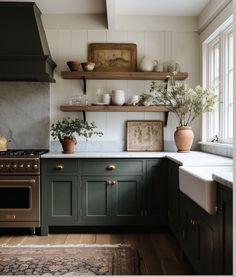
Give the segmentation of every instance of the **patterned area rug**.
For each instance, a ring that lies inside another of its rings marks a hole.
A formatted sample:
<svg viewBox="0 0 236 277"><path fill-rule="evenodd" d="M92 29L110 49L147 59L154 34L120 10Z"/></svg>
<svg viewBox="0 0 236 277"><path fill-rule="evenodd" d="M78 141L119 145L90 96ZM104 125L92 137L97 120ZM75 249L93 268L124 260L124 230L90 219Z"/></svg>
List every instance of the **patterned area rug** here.
<svg viewBox="0 0 236 277"><path fill-rule="evenodd" d="M92 246L72 246L70 247L54 246L48 247L0 247L0 275L79 275L140 275L138 252L129 246Z"/></svg>

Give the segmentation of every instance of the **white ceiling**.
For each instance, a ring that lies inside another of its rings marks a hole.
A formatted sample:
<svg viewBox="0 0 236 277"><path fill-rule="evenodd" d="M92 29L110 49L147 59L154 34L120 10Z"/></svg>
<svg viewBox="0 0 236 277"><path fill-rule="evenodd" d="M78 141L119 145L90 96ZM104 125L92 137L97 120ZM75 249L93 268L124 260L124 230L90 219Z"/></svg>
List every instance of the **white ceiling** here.
<svg viewBox="0 0 236 277"><path fill-rule="evenodd" d="M109 0L110 2L114 2L115 14L126 15L143 15L176 16L195 16L199 15L202 10L210 0ZM35 1L43 14L106 14L106 0L35 0ZM33 2L33 0L2 0L0 1L25 2Z"/></svg>
<svg viewBox="0 0 236 277"><path fill-rule="evenodd" d="M116 0L116 13L123 15L142 15L163 16L198 16L200 13L210 0Z"/></svg>

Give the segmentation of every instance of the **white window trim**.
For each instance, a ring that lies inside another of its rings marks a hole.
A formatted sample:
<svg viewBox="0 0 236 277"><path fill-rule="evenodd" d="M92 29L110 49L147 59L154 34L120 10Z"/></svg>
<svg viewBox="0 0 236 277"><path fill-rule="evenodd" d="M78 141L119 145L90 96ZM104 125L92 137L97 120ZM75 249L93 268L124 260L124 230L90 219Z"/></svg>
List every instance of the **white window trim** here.
<svg viewBox="0 0 236 277"><path fill-rule="evenodd" d="M209 59L209 51L208 51L210 42L212 44L216 42L219 37L231 32L233 28L233 16L230 16L227 20L206 39L202 44L202 78L203 86L207 87L208 86L209 74L209 68L207 68L207 62ZM202 117L202 141L199 143L203 145L208 145L212 143L212 142L207 141L207 134L205 130L207 129L209 115L205 112ZM221 105L220 110L222 114L224 109L222 102L222 90L224 87L224 81L222 80L219 85L219 93L220 101L219 105ZM227 141L227 140L222 143L223 142L220 142L222 146L227 145L227 144L232 145L233 141ZM224 70L224 65L222 61L220 64L220 75ZM220 113L220 123L222 127L223 121L223 117ZM225 47L225 46L222 39L220 39L221 45L220 43L220 47ZM222 53L220 50L220 60L223 61ZM221 133L220 135L221 139L225 137L225 134ZM220 144L218 143L217 142L216 146Z"/></svg>

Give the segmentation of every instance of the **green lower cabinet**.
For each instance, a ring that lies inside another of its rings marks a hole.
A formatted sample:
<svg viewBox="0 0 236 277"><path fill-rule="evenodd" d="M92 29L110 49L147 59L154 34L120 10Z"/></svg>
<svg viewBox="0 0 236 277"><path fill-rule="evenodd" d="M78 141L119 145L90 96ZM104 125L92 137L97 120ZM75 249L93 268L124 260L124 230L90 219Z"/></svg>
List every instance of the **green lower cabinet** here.
<svg viewBox="0 0 236 277"><path fill-rule="evenodd" d="M114 176L110 177L104 176L82 176L82 222L86 224L101 225L119 225L136 224L140 221L141 213L141 176Z"/></svg>
<svg viewBox="0 0 236 277"><path fill-rule="evenodd" d="M136 225L142 222L141 214L142 202L142 195L141 191L142 187L142 176L117 176L112 178L114 181L114 185L111 186L112 192L112 215L114 224L125 225Z"/></svg>
<svg viewBox="0 0 236 277"><path fill-rule="evenodd" d="M189 259L194 269L197 274L202 274L206 275L211 274L220 274L219 261L219 238L218 223L218 219L217 215L210 215L197 205L190 199L186 196L180 192L180 215L181 223L182 237L181 241L182 247L186 255Z"/></svg>
<svg viewBox="0 0 236 277"><path fill-rule="evenodd" d="M78 222L78 195L77 176L50 176L48 179L47 188L48 206L47 213L47 217L48 223L58 224L65 223L70 224Z"/></svg>
<svg viewBox="0 0 236 277"><path fill-rule="evenodd" d="M181 240L180 219L179 216L180 208L179 197L180 193L179 186L179 165L174 162L169 160L168 163L168 223L169 227L172 232L177 238L179 240Z"/></svg>
<svg viewBox="0 0 236 277"><path fill-rule="evenodd" d="M217 184L217 197L218 201L217 205L219 208L219 219L220 241L220 260L221 274L229 275L233 275L233 203L233 194L232 189L226 187L220 184Z"/></svg>
<svg viewBox="0 0 236 277"><path fill-rule="evenodd" d="M88 223L101 225L104 224L108 224L111 219L111 188L108 184L109 179L107 177L95 176L89 177L91 176L82 177L82 208L81 212L82 216L82 223Z"/></svg>
<svg viewBox="0 0 236 277"><path fill-rule="evenodd" d="M146 182L144 188L145 192L145 207L146 205L145 214L148 224L152 225L163 226L167 226L168 216L167 212L168 208L168 193L167 170L167 163L166 159L157 159L153 160L146 160Z"/></svg>

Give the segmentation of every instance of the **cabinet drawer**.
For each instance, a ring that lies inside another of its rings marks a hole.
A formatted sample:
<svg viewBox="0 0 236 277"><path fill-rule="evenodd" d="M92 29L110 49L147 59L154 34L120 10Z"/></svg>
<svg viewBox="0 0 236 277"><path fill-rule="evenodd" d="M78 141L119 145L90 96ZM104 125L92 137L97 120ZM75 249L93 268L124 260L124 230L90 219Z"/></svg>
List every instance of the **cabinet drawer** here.
<svg viewBox="0 0 236 277"><path fill-rule="evenodd" d="M57 174L70 173L77 172L78 170L78 162L77 160L69 159L53 159L51 160L45 160L42 162L46 162L46 166L48 174L49 173L59 173Z"/></svg>
<svg viewBox="0 0 236 277"><path fill-rule="evenodd" d="M130 174L134 173L142 175L143 173L143 161L141 160L124 160L126 159L119 160L115 159L97 160L92 159L94 160L84 160L81 165L81 170L82 174L111 174L118 174L116 173L123 174Z"/></svg>

